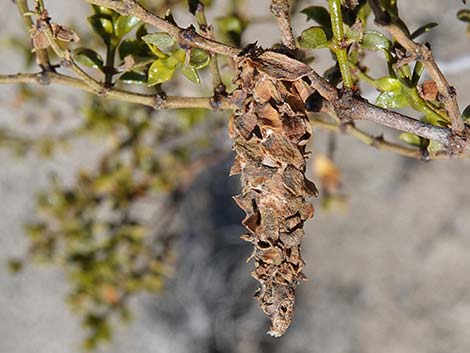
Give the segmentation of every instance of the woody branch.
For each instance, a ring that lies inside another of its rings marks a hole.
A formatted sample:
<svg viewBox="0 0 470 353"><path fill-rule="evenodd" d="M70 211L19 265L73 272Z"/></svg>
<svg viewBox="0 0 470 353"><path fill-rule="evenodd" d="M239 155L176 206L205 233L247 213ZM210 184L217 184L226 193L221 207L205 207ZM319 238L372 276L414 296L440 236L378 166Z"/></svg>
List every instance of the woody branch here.
<svg viewBox="0 0 470 353"><path fill-rule="evenodd" d="M310 68L297 78L304 76L310 78L310 83L329 103L343 123L361 119L368 120L401 131L409 132L422 137L438 141L448 148L451 156L470 154L470 141L468 130L461 120L455 100L455 95L445 94L445 90L451 91L441 72L431 69L436 67L435 62L431 61L430 72L438 78L438 84L444 97L449 97L444 100L452 121L452 129L443 128L426 123L398 113L379 108L359 97L343 95L332 85ZM59 74L50 75L50 82L64 84L102 95L121 100L149 105L159 109L168 109L184 107L214 108L209 98L202 98L171 97L166 104L155 104L155 97L105 87L99 82L86 74L71 60L70 52L60 46L51 35L50 28L43 28L51 43L53 49L80 79L73 78ZM161 18L145 9L140 3L134 0L85 0L91 4L107 7L123 15L134 16L142 21L168 33L176 38L183 47L196 47L215 53L234 58L240 54L241 50L202 36L196 33L194 27L181 28ZM38 74L20 74L16 75L0 75L0 83L29 82L38 82ZM234 109L235 105L227 99L217 108L222 109ZM295 60L297 64L306 65ZM400 35L394 32L401 41ZM386 28L394 30L394 26ZM405 45L410 44L404 40ZM149 103L152 98L154 103Z"/></svg>

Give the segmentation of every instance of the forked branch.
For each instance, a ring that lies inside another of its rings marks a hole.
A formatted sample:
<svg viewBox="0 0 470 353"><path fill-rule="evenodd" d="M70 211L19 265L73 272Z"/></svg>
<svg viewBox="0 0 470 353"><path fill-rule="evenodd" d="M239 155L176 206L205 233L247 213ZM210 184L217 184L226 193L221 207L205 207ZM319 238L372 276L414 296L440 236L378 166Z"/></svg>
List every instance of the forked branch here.
<svg viewBox="0 0 470 353"><path fill-rule="evenodd" d="M414 42L404 30L397 25L393 23L389 15L381 9L379 2L376 0L368 0L374 13L377 24L381 26L389 32L401 46L407 50L414 58L418 60L424 65L430 76L436 83L440 96L440 100L444 105L450 119L452 126L452 131L457 134L462 134L465 129L457 101L457 97L455 88L449 84L446 78L440 69L434 57L430 48L426 45Z"/></svg>

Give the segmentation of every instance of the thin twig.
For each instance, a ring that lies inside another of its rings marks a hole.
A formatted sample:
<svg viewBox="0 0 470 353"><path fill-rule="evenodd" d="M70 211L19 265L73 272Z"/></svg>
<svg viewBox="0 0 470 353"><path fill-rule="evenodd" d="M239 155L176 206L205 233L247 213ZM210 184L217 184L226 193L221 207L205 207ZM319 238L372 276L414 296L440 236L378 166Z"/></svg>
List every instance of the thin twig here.
<svg viewBox="0 0 470 353"><path fill-rule="evenodd" d="M451 86L437 64L434 58L431 50L428 46L414 42L404 30L392 22L390 16L380 8L378 0L368 0L373 10L376 19L376 23L381 26L389 32L401 46L411 53L414 57L424 65L430 76L436 83L440 95L440 99L444 104L446 110L451 121L453 133L459 134L463 133L465 129L457 101L457 97L455 87Z"/></svg>
<svg viewBox="0 0 470 353"><path fill-rule="evenodd" d="M34 25L31 16L27 15L30 11L28 7L27 0L16 0L16 5L24 21L28 31L29 36L31 31ZM45 71L54 71L54 66L50 62L48 53L46 49L36 49L35 52L38 65Z"/></svg>
<svg viewBox="0 0 470 353"><path fill-rule="evenodd" d="M215 104L218 104L220 94L221 95L226 95L226 88L222 81L219 68L218 62L217 53L211 52L211 60L209 64L212 80L214 95ZM197 8L195 13L195 17L198 24L199 29L202 33L204 37L213 40L215 39L213 28L212 26L208 24L207 19L205 15L205 9L203 3L198 2Z"/></svg>
<svg viewBox="0 0 470 353"><path fill-rule="evenodd" d="M289 0L271 0L270 10L273 15L276 19L281 33L281 40L283 45L292 51L296 51L296 43L295 38L292 31L289 10Z"/></svg>
<svg viewBox="0 0 470 353"><path fill-rule="evenodd" d="M172 36L184 47L196 47L226 56L235 58L240 53L239 49L218 42L204 37L196 33L195 29L191 26L185 29L183 29L148 11L138 2L134 0L123 0L119 1L113 0L86 0L88 3L109 8L117 12L122 15L129 16L133 16L138 18L142 21L168 33Z"/></svg>
<svg viewBox="0 0 470 353"><path fill-rule="evenodd" d="M131 103L141 104L152 107L156 109L169 109L194 108L213 109L210 97L187 97L167 96L164 100L160 101L153 95L130 92L114 88L109 88L104 91L104 87L101 86L107 97L114 99ZM81 80L54 72L49 72L47 76L48 83L53 83L68 86L92 93L96 94L96 90ZM41 71L40 73L28 74L4 75L0 75L0 84L13 84L17 83L40 84L44 84L44 75ZM230 110L237 108L234 104L230 102L228 98L222 97L220 103L219 109Z"/></svg>
<svg viewBox="0 0 470 353"><path fill-rule="evenodd" d="M392 111L386 110L373 105L362 98L346 92L342 92L328 82L307 65L285 55L268 51L252 59L259 62L259 70L263 70L275 79L297 81L303 77L308 80L310 85L319 92L332 112L336 113L343 124L362 119L371 121L401 131L409 132L425 138L441 142L453 155L470 154L470 138L466 135L467 131L463 128L459 134L453 130L429 124ZM137 94L105 87L87 74L73 61L70 51L61 47L55 39L49 25L43 25L40 29L44 31L53 49L62 60L65 65L70 67L83 81L51 75L53 81L78 87L96 94L130 102L145 104L158 109L189 107L214 108L210 101L206 98L169 97L166 101L160 97ZM134 0L86 0L90 3L108 7L124 15L133 15L148 23L169 33L179 39L181 44L190 47L198 47L214 53L235 57L239 54L240 50L203 37L195 33L195 28L182 29L159 17L150 13ZM4 76L0 78L5 82L19 81L24 80L30 82L41 82L37 74L29 76ZM227 99L221 104L220 109L234 109L235 105Z"/></svg>
<svg viewBox="0 0 470 353"><path fill-rule="evenodd" d="M460 158L468 158L468 155L464 154L452 154L445 152L429 153L429 155L424 155L421 149L408 147L387 141L381 136L373 136L356 127L352 124L340 125L323 120L319 118L312 118L310 121L313 127L316 127L325 130L337 133L345 133L349 135L363 143L373 147L379 150L390 152L406 157L421 160L444 160Z"/></svg>
<svg viewBox="0 0 470 353"><path fill-rule="evenodd" d="M464 126L457 101L456 91L454 87L450 85L434 59L431 49L424 45L416 43L407 36L400 27L393 24L385 27L402 46L414 55L416 55L417 59L424 65L430 76L436 83L440 94L440 99L444 104L447 112L452 123L452 131L456 133L462 133L464 129Z"/></svg>
<svg viewBox="0 0 470 353"><path fill-rule="evenodd" d="M350 70L349 66L349 62L347 50L347 43L346 38L344 32L344 25L342 17L341 4L341 0L328 0L328 2L330 13L332 29L334 40L334 45L331 47L336 56L342 77L343 81L343 87L348 89L352 89L355 85Z"/></svg>

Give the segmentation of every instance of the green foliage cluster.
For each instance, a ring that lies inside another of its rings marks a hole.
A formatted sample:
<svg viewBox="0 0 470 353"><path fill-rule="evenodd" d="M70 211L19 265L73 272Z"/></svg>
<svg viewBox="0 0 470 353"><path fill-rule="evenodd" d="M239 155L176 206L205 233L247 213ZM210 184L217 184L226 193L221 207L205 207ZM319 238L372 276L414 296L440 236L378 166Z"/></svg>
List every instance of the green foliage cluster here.
<svg viewBox="0 0 470 353"><path fill-rule="evenodd" d="M35 261L60 264L66 272L72 287L68 300L74 310L83 316L83 325L89 332L84 346L94 348L99 341L110 339L113 319L117 315L126 320L129 316L128 299L141 291L158 292L163 288L165 279L171 276L177 251L174 246L175 236L162 221L171 222L177 210L171 208L171 196L166 205L169 209L157 224L152 219L154 210L145 215L138 211L141 203L148 204L164 195L178 196L173 194L184 181L193 160L200 154L215 148L204 134L186 135L191 131L203 131L207 128L203 111L188 110L175 115L171 114L168 120L156 120L153 111L147 108L109 101L103 102L93 97L84 110L85 121L82 129L101 138L110 136L112 146L100 160L98 168L92 171L80 170L75 183L70 186L62 184L58 178L51 177L52 187L38 196L38 220L26 227L30 245L28 257ZM11 264L12 270L17 270L20 263L14 260ZM189 137L178 140L180 136Z"/></svg>
<svg viewBox="0 0 470 353"><path fill-rule="evenodd" d="M349 60L348 64L355 78L382 92L376 98L375 104L383 108L394 109L409 107L422 114L422 120L438 126L449 126L450 122L441 103L436 99L424 99L420 91L421 80L425 67L419 62L413 63L414 65L402 62L403 57L395 54L403 50L399 43L388 38L380 32L368 29L368 19L371 13L369 3L365 1L359 1L359 5L352 10L345 7L341 8L343 13L346 43L350 47L348 54ZM334 57L335 45L329 11L321 6L311 6L301 11L307 16L307 21L315 21L318 25L312 26L303 31L298 39L299 46L305 49L315 49L328 48ZM384 54L388 75L376 79L367 74L368 68L361 64L368 50ZM402 141L408 144L425 148L430 152L434 152L444 149L440 144L409 133L403 133L400 137ZM411 32L402 21L397 21L406 33L410 33L410 38L415 39L434 28L437 24L433 22L426 24ZM393 17L399 19L396 1L384 1L384 6ZM339 67L335 65L325 72L325 76L331 80L335 77L339 78Z"/></svg>

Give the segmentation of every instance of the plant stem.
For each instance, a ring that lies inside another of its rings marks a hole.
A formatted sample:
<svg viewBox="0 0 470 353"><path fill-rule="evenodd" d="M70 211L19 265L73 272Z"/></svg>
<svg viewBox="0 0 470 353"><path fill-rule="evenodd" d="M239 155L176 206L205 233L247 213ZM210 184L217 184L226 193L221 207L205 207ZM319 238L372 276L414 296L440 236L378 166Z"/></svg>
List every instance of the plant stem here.
<svg viewBox="0 0 470 353"><path fill-rule="evenodd" d="M16 5L22 18L23 18L25 24L28 31L28 36L30 31L34 25L30 15L24 15L30 11L28 7L27 0L16 0ZM35 52L38 65L45 71L54 71L54 67L51 65L48 54L47 49L37 49Z"/></svg>
<svg viewBox="0 0 470 353"><path fill-rule="evenodd" d="M221 94L225 94L225 86L222 81L219 68L217 54L213 52L210 52L211 56L211 60L209 64L212 80L214 95ZM198 7L196 11L195 16L197 22L200 30L206 38L210 39L214 39L213 27L208 24L205 14L205 9L203 3L198 3Z"/></svg>
<svg viewBox="0 0 470 353"><path fill-rule="evenodd" d="M290 18L289 11L289 0L271 0L270 10L276 19L281 33L281 40L283 45L293 51L297 50L295 38L292 31Z"/></svg>
<svg viewBox="0 0 470 353"><path fill-rule="evenodd" d="M408 52L424 65L430 76L436 83L443 103L450 119L452 123L452 131L457 134L464 134L465 127L462 119L457 101L456 89L450 85L434 59L431 49L425 45L414 42L409 36L398 24L392 23L390 16L380 8L380 4L378 0L368 0L374 13L376 23L386 29L400 45L404 47Z"/></svg>
<svg viewBox="0 0 470 353"><path fill-rule="evenodd" d="M354 88L354 81L350 72L346 40L344 33L343 22L341 10L341 0L328 0L332 29L334 40L334 45L331 47L336 56L340 70L343 80L343 87L349 89Z"/></svg>
<svg viewBox="0 0 470 353"><path fill-rule="evenodd" d="M105 81L104 83L105 87L112 87L112 81L114 74L114 66L116 47L113 43L109 43L106 47L106 59L104 68L105 77Z"/></svg>
<svg viewBox="0 0 470 353"><path fill-rule="evenodd" d="M130 92L114 88L110 88L106 89L102 86L102 90L104 96L114 99L131 103L141 104L152 107L156 109L169 109L192 108L213 109L210 97L184 97L168 96L160 103L156 103L156 96L152 95ZM96 89L90 87L87 83L75 78L50 71L47 75L48 83L53 83L68 86L92 93L97 94ZM42 84L44 75L41 71L40 73L28 74L4 75L0 75L0 84L13 84L17 83ZM236 109L236 106L231 103L228 98L222 97L220 103L219 109L228 110Z"/></svg>
<svg viewBox="0 0 470 353"><path fill-rule="evenodd" d="M117 12L122 15L129 16L134 16L138 18L142 21L162 30L169 33L172 36L184 47L196 47L226 56L234 58L238 56L241 50L201 36L196 33L194 27L191 26L185 29L182 29L166 20L148 11L138 2L134 0L123 0L119 1L111 0L86 0L88 3L109 8Z"/></svg>
<svg viewBox="0 0 470 353"><path fill-rule="evenodd" d="M422 160L442 160L462 158L468 158L468 155L464 154L452 154L445 152L430 153L429 156L424 156L422 151L417 148L412 148L404 146L387 141L381 136L378 137L372 136L351 124L344 125L344 126L326 121L320 118L314 118L310 119L312 126L325 130L337 133L345 133L365 144L380 150L386 151L406 157Z"/></svg>

